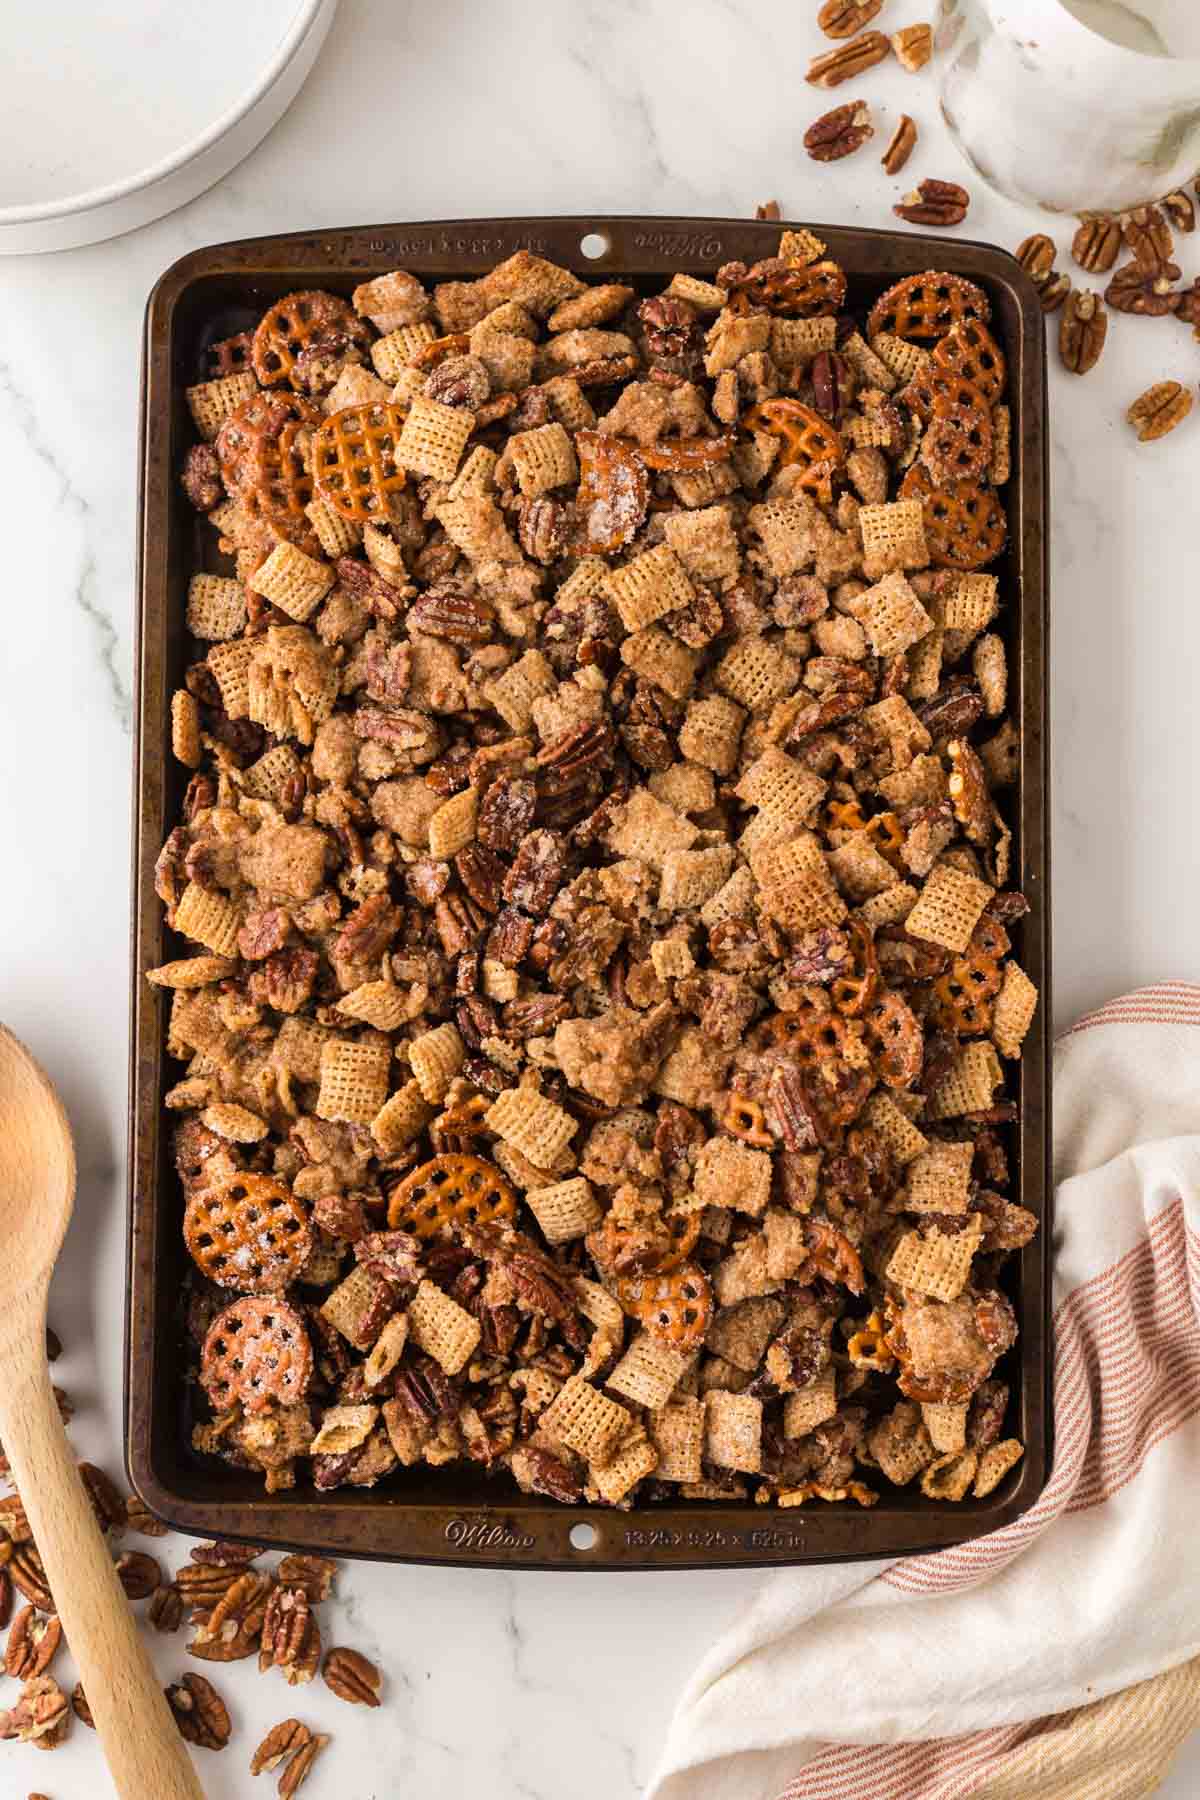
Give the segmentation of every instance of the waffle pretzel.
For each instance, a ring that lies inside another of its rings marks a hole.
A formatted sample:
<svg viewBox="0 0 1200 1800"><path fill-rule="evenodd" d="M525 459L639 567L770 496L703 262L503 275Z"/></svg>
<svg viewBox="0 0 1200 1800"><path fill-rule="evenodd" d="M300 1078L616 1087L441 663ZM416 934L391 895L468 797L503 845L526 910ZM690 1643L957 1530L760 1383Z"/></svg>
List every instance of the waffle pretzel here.
<svg viewBox="0 0 1200 1800"><path fill-rule="evenodd" d="M646 467L655 471L673 473L691 472L727 459L733 448L733 433L724 433L713 437L696 436L685 438L667 439L653 445L637 446L637 453Z"/></svg>
<svg viewBox="0 0 1200 1800"><path fill-rule="evenodd" d="M312 480L305 463L304 443L309 433L319 425L323 415L308 401L297 395L256 393L239 405L222 426L214 443L226 489L251 517L260 519L280 535L310 553L321 552L305 510L312 498Z"/></svg>
<svg viewBox="0 0 1200 1800"><path fill-rule="evenodd" d="M793 1012L781 1012L764 1021L759 1033L760 1040L773 1048L786 1050L798 1061L804 1064L819 1064L841 1059L849 1030L840 1015L833 1012L826 1013L809 1006Z"/></svg>
<svg viewBox="0 0 1200 1800"><path fill-rule="evenodd" d="M616 1293L623 1310L630 1316L637 1318L651 1337L685 1351L697 1350L704 1340L712 1314L712 1291L707 1277L697 1265L685 1262L669 1272L655 1271L649 1274L626 1277L617 1283Z"/></svg>
<svg viewBox="0 0 1200 1800"><path fill-rule="evenodd" d="M303 350L319 340L337 335L365 349L371 337L367 327L344 299L322 290L303 290L285 296L264 314L254 333L251 356L255 374L262 385L269 387L290 379L297 359Z"/></svg>
<svg viewBox="0 0 1200 1800"><path fill-rule="evenodd" d="M499 1170L489 1162L471 1155L450 1154L437 1156L411 1172L389 1192L388 1227L408 1231L422 1240L462 1225L484 1225L515 1218L517 1197Z"/></svg>
<svg viewBox="0 0 1200 1800"><path fill-rule="evenodd" d="M930 420L922 439L921 455L935 481L941 484L951 481L975 480L985 475L990 466L993 446L991 415L978 392L967 384L954 381L953 392L934 401Z"/></svg>
<svg viewBox="0 0 1200 1800"><path fill-rule="evenodd" d="M395 455L405 413L392 402L377 402L347 407L327 418L313 440L313 472L318 491L342 517L356 524L387 522L392 497L404 487L408 476Z"/></svg>
<svg viewBox="0 0 1200 1800"><path fill-rule="evenodd" d="M868 318L867 336L871 341L882 331L909 342L939 340L965 320L976 320L986 323L991 317L990 304L983 290L963 277L943 272L923 271L906 277L885 291L872 308Z"/></svg>
<svg viewBox="0 0 1200 1800"><path fill-rule="evenodd" d="M636 535L645 518L650 495L649 477L640 453L629 444L613 435L582 429L575 434L575 445L580 474L575 503L581 523L581 538L574 550L577 555L604 555L616 553Z"/></svg>
<svg viewBox="0 0 1200 1800"><path fill-rule="evenodd" d="M938 487L922 464L916 463L906 473L900 488L901 497L921 499L924 529L933 564L963 570L976 570L998 558L1007 540L1007 522L1003 508L993 490L970 480L957 480Z"/></svg>
<svg viewBox="0 0 1200 1800"><path fill-rule="evenodd" d="M184 1235L189 1253L199 1269L217 1284L247 1292L279 1291L298 1278L312 1248L312 1235L306 1214L285 1183L265 1174L241 1173L218 1186L198 1189L189 1197L184 1218Z"/></svg>
<svg viewBox="0 0 1200 1800"><path fill-rule="evenodd" d="M732 1090L726 1096L726 1102L720 1122L721 1129L730 1136L752 1148L774 1149L776 1139L766 1123L766 1117L762 1104Z"/></svg>
<svg viewBox="0 0 1200 1800"><path fill-rule="evenodd" d="M730 287L727 303L730 311L737 314L764 309L777 316L798 317L834 316L841 310L846 291L846 274L836 262L825 259L802 266L776 259L753 266Z"/></svg>
<svg viewBox="0 0 1200 1800"><path fill-rule="evenodd" d="M867 1008L864 1019L867 1040L872 1050L876 1071L885 1084L894 1088L909 1087L922 1070L924 1042L921 1024L905 1000L893 990L885 988Z"/></svg>
<svg viewBox="0 0 1200 1800"><path fill-rule="evenodd" d="M845 927L850 947L850 962L848 970L834 978L829 989L834 1005L843 1016L857 1017L866 1012L880 980L872 933L859 920L851 920Z"/></svg>
<svg viewBox="0 0 1200 1800"><path fill-rule="evenodd" d="M742 415L741 424L748 431L765 433L780 442L777 468L806 464L806 470L800 481L801 488L825 496L830 488L832 474L844 464L846 452L841 435L815 410L787 395L763 401Z"/></svg>
<svg viewBox="0 0 1200 1800"><path fill-rule="evenodd" d="M979 318L966 318L935 344L932 356L933 363L971 383L983 396L990 407L1003 397L1006 381L1006 361L1002 351L985 324Z"/></svg>
<svg viewBox="0 0 1200 1800"><path fill-rule="evenodd" d="M216 1316L207 1334L201 1356L201 1382L214 1409L218 1413L239 1402L247 1414L265 1413L277 1405L292 1405L302 1400L309 1386L313 1370L312 1350L300 1312L274 1296L239 1299Z"/></svg>

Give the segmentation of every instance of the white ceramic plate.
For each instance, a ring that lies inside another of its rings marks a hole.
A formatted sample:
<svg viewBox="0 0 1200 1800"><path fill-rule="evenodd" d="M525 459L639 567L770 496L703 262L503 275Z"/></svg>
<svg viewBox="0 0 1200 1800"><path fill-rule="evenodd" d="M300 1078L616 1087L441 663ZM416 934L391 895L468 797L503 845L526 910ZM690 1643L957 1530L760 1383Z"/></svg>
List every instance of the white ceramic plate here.
<svg viewBox="0 0 1200 1800"><path fill-rule="evenodd" d="M60 249L105 239L161 216L193 198L227 173L266 135L294 98L316 59L338 0L137 0L34 0L0 0L4 51L0 63L0 254Z"/></svg>

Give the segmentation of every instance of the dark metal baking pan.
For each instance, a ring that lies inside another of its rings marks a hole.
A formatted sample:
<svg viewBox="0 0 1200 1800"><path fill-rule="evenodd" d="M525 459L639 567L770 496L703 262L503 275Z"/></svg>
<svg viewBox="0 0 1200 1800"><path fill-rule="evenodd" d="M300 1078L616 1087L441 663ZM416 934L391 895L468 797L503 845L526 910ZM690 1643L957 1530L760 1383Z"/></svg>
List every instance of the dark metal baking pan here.
<svg viewBox="0 0 1200 1800"><path fill-rule="evenodd" d="M182 799L183 773L168 753L170 696L189 658L183 605L188 577L197 567L222 567L213 539L179 491L176 472L192 434L182 390L199 377L204 344L246 327L274 299L293 288L319 286L347 294L368 276L401 265L429 279L468 278L524 247L586 274L654 292L675 269L709 277L720 263L774 254L780 226L743 220L579 217L387 225L245 240L195 251L169 268L152 292L146 314L142 399L137 728L134 793L126 1435L130 1481L152 1510L187 1532L394 1560L541 1568L621 1569L769 1565L911 1553L963 1542L1010 1523L1028 1509L1045 1486L1050 1456L1048 1289L1050 1181L1047 737L1046 414L1044 321L1033 286L1009 254L971 241L815 225L849 275L849 304L859 310L900 276L932 266L966 275L986 289L1010 367L1014 470L1007 492L1011 536L1000 571L1022 757L1015 816L1017 877L1032 907L1016 930L1016 949L1043 994L1020 1073L1021 1117L1013 1137L1021 1202L1043 1218L1043 1230L1019 1258L1012 1289L1022 1333L1004 1368L1015 1389L1010 1426L1027 1444L1023 1462L988 1499L953 1505L893 1491L867 1512L848 1502L778 1511L746 1504L686 1503L622 1511L565 1507L521 1495L508 1477L488 1481L469 1467L398 1472L374 1490L265 1496L257 1479L193 1453L179 1299L185 1267L179 1188L169 1162L161 1101L170 1078L164 1050L165 1002L138 974L177 952L154 893L153 862ZM570 1541L581 1521L594 1528L589 1548Z"/></svg>

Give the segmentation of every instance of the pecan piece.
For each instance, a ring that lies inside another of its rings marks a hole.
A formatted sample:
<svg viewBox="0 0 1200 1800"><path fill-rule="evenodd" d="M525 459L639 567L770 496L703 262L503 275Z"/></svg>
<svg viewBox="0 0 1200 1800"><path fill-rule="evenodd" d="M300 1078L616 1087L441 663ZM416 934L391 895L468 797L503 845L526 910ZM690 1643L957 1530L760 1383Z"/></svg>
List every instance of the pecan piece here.
<svg viewBox="0 0 1200 1800"><path fill-rule="evenodd" d="M62 1633L58 1615L43 1616L31 1605L25 1605L14 1619L4 1651L4 1670L7 1675L21 1681L40 1675L47 1669L59 1646Z"/></svg>
<svg viewBox="0 0 1200 1800"><path fill-rule="evenodd" d="M248 985L251 996L254 1000L284 1014L298 1013L311 997L318 973L320 960L316 951L296 946L268 957L262 967L250 975Z"/></svg>
<svg viewBox="0 0 1200 1800"><path fill-rule="evenodd" d="M450 356L434 368L426 379L423 392L426 397L446 406L464 408L469 411L476 411L490 396L491 382L487 367L481 359L473 355Z"/></svg>
<svg viewBox="0 0 1200 1800"><path fill-rule="evenodd" d="M358 1651L347 1647L332 1647L326 1655L321 1670L323 1680L333 1693L349 1703L377 1707L381 1704L379 1696L382 1683L381 1673L373 1663Z"/></svg>
<svg viewBox="0 0 1200 1800"><path fill-rule="evenodd" d="M71 1693L70 1702L72 1711L82 1724L92 1730L96 1729L94 1718L84 1690L81 1683L77 1682Z"/></svg>
<svg viewBox="0 0 1200 1800"><path fill-rule="evenodd" d="M503 884L503 899L534 916L544 913L562 883L565 873L563 854L559 839L550 831L539 830L528 833Z"/></svg>
<svg viewBox="0 0 1200 1800"><path fill-rule="evenodd" d="M44 1612L52 1612L56 1610L40 1555L32 1542L16 1544L7 1565L7 1572L14 1587L29 1601Z"/></svg>
<svg viewBox="0 0 1200 1800"><path fill-rule="evenodd" d="M930 60L933 46L932 27L927 22L904 27L891 35L891 44L897 59L904 70L911 73L919 72Z"/></svg>
<svg viewBox="0 0 1200 1800"><path fill-rule="evenodd" d="M1191 234L1196 228L1196 209L1191 197L1182 190L1177 189L1167 195L1160 203L1164 213L1174 227L1184 234Z"/></svg>
<svg viewBox="0 0 1200 1800"><path fill-rule="evenodd" d="M917 142L918 129L912 117L902 113L881 159L882 166L889 175L896 175L905 167Z"/></svg>
<svg viewBox="0 0 1200 1800"><path fill-rule="evenodd" d="M480 843L493 851L514 854L533 824L537 795L533 781L502 774L491 783L480 802L476 827L476 835Z"/></svg>
<svg viewBox="0 0 1200 1800"><path fill-rule="evenodd" d="M464 894L452 891L438 899L434 907L434 923L444 954L448 957L457 957L467 950L482 933L487 923L487 916Z"/></svg>
<svg viewBox="0 0 1200 1800"><path fill-rule="evenodd" d="M1154 384L1132 403L1126 413L1126 421L1136 429L1139 442L1153 441L1166 435L1185 419L1193 407L1193 393L1174 379Z"/></svg>
<svg viewBox="0 0 1200 1800"><path fill-rule="evenodd" d="M804 133L803 144L811 159L825 162L839 160L859 149L874 133L867 104L860 100L838 106L816 119Z"/></svg>
<svg viewBox="0 0 1200 1800"><path fill-rule="evenodd" d="M1181 275L1178 266L1172 263L1163 264L1157 270L1147 269L1132 261L1116 270L1104 294L1106 302L1117 311L1133 315L1161 317L1177 311L1181 305L1184 295L1172 285Z"/></svg>
<svg viewBox="0 0 1200 1800"><path fill-rule="evenodd" d="M569 536L569 513L561 502L545 496L522 499L518 511L518 539L522 548L528 556L547 567L564 554Z"/></svg>
<svg viewBox="0 0 1200 1800"><path fill-rule="evenodd" d="M813 58L805 77L808 83L829 89L857 76L885 59L891 53L891 45L887 36L878 30L866 31L842 44L836 49Z"/></svg>
<svg viewBox="0 0 1200 1800"><path fill-rule="evenodd" d="M188 452L181 475L181 483L190 502L197 511L207 513L223 499L225 491L220 475L220 465L215 451L209 444L195 444Z"/></svg>
<svg viewBox="0 0 1200 1800"><path fill-rule="evenodd" d="M398 909L391 904L386 892L371 896L352 912L338 934L334 952L338 960L346 962L374 962L388 947L400 928L402 917Z"/></svg>
<svg viewBox="0 0 1200 1800"><path fill-rule="evenodd" d="M105 1472L89 1462L79 1463L79 1473L102 1533L120 1534L126 1523L125 1503L115 1485Z"/></svg>
<svg viewBox="0 0 1200 1800"><path fill-rule="evenodd" d="M943 228L961 223L965 219L970 203L969 192L959 184L929 178L923 181L892 209L894 214L909 223Z"/></svg>
<svg viewBox="0 0 1200 1800"><path fill-rule="evenodd" d="M423 908L432 908L448 886L450 878L450 868L448 863L423 856L408 867L405 873L406 886L413 899Z"/></svg>
<svg viewBox="0 0 1200 1800"><path fill-rule="evenodd" d="M1086 374L1099 360L1105 344L1108 324L1107 315L1097 294L1087 290L1079 290L1072 294L1064 310L1059 329L1059 349L1061 361L1066 369L1078 375Z"/></svg>
<svg viewBox="0 0 1200 1800"><path fill-rule="evenodd" d="M408 642L389 643L377 633L372 633L368 642L366 657L366 689L370 698L386 709L400 706L406 697L411 683L413 648Z"/></svg>
<svg viewBox="0 0 1200 1800"><path fill-rule="evenodd" d="M582 1486L565 1463L559 1458L546 1451L527 1446L520 1451L521 1471L531 1492L545 1495L564 1504L576 1504L583 1499Z"/></svg>
<svg viewBox="0 0 1200 1800"><path fill-rule="evenodd" d="M311 1742L312 1734L302 1722L294 1719L287 1719L272 1727L255 1750L250 1765L250 1773L254 1776L262 1772L272 1772L284 1759Z"/></svg>
<svg viewBox="0 0 1200 1800"><path fill-rule="evenodd" d="M814 408L828 419L835 419L846 403L850 372L847 361L835 351L821 350L814 359L810 371L810 379L812 383Z"/></svg>
<svg viewBox="0 0 1200 1800"><path fill-rule="evenodd" d="M148 1599L158 1588L162 1580L162 1572L155 1558L144 1552L130 1551L122 1554L116 1561L116 1570L123 1589L130 1600Z"/></svg>
<svg viewBox="0 0 1200 1800"><path fill-rule="evenodd" d="M697 313L687 301L669 295L658 295L640 303L637 314L643 326L647 352L652 357L673 360L685 358L694 347L697 335Z"/></svg>
<svg viewBox="0 0 1200 1800"><path fill-rule="evenodd" d="M223 1749L229 1742L232 1728L228 1710L210 1681L196 1673L188 1671L178 1682L168 1685L164 1691L182 1737L190 1744L215 1751Z"/></svg>
<svg viewBox="0 0 1200 1800"><path fill-rule="evenodd" d="M817 15L817 24L824 34L835 39L849 38L862 31L881 10L884 0L825 0Z"/></svg>
<svg viewBox="0 0 1200 1800"><path fill-rule="evenodd" d="M31 1742L44 1749L52 1749L63 1740L69 1725L70 1711L67 1697L52 1676L40 1673L24 1683L18 1702L6 1712L0 1712L0 1739L15 1739L21 1742Z"/></svg>
<svg viewBox="0 0 1200 1800"><path fill-rule="evenodd" d="M248 913L238 935L237 945L239 956L248 961L262 960L284 948L291 932L292 922L288 913L281 907L270 907L252 910Z"/></svg>
<svg viewBox="0 0 1200 1800"><path fill-rule="evenodd" d="M1076 232L1072 242L1072 257L1082 267L1090 273L1108 272L1115 263L1121 247L1121 229L1117 219L1105 216L1084 218Z"/></svg>
<svg viewBox="0 0 1200 1800"><path fill-rule="evenodd" d="M188 1554L192 1562L207 1567L241 1570L265 1553L263 1546L222 1540L210 1540L192 1546Z"/></svg>

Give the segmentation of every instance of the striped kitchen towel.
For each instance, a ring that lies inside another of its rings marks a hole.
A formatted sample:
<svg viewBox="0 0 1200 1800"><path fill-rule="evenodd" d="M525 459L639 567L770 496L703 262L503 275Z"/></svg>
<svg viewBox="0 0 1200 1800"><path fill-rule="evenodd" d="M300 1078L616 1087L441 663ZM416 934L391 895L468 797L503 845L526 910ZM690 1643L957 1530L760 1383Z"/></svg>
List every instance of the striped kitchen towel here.
<svg viewBox="0 0 1200 1800"><path fill-rule="evenodd" d="M1172 984L1143 989L1085 1018L1057 1044L1054 1069L1056 1220L1054 1300L1055 1463L1047 1489L1017 1523L962 1548L891 1561L801 1569L773 1574L745 1614L709 1653L680 1701L648 1800L1094 1800L1132 1800L1155 1790L1182 1738L1200 1723L1200 1003L1200 987Z"/></svg>

